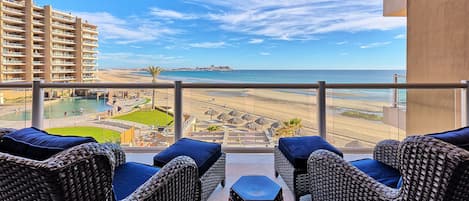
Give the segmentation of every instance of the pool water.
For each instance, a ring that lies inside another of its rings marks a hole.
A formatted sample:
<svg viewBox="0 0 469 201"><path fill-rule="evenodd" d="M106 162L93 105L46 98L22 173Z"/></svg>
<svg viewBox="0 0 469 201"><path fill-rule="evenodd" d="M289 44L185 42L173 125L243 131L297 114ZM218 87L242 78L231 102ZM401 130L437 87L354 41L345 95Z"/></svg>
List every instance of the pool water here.
<svg viewBox="0 0 469 201"><path fill-rule="evenodd" d="M101 112L107 111L113 107L106 104L106 99L102 99L102 98L98 100L94 99L78 98L66 98L58 101L59 102L49 104L44 106L44 115L45 119L64 118L62 117L78 116L86 114ZM15 112L0 116L0 120L18 121L29 120L31 119L31 110L25 110L27 111Z"/></svg>

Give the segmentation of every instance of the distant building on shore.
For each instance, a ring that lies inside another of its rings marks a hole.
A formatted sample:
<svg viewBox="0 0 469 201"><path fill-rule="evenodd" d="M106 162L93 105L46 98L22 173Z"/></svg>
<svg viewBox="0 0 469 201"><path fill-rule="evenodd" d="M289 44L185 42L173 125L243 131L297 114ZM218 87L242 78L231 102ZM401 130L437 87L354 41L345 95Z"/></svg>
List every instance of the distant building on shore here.
<svg viewBox="0 0 469 201"><path fill-rule="evenodd" d="M42 7L34 5L33 0L2 0L0 3L0 52L1 56L0 65L0 82L30 82L37 79L43 80L46 82L92 82L97 80L97 57L98 37L97 26L90 24L82 19L60 11L54 10L50 5Z"/></svg>

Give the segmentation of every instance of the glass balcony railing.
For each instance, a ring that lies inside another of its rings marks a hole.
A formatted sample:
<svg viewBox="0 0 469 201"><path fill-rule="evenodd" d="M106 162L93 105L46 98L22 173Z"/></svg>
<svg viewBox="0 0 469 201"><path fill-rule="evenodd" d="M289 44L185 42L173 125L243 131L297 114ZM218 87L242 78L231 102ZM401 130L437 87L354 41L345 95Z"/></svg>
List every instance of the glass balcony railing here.
<svg viewBox="0 0 469 201"><path fill-rule="evenodd" d="M17 26L10 25L6 24L4 24L3 27L6 28L20 31L24 31L24 28Z"/></svg>
<svg viewBox="0 0 469 201"><path fill-rule="evenodd" d="M165 147L171 145L177 138L184 137L220 143L224 149L236 150L257 149L272 150L280 137L301 136L322 136L334 145L345 150L355 149L371 151L372 147L378 142L385 139L402 139L408 135L406 124L412 114L408 113L409 105L418 110L416 114L427 115L426 105L415 102L408 102L408 96L416 96L443 97L441 104L443 110L455 118L447 120L447 124L456 127L461 124L461 105L469 105L454 97L465 92L467 85L458 83L450 84L282 84L222 83L162 83L157 85L149 83L92 83L84 84L62 83L47 83L43 88L48 97L55 102L44 105L44 129L59 129L65 127L90 126L97 130L97 136L100 140L118 142L124 147ZM21 111L0 115L0 120L23 122L30 121L30 111ZM52 80L67 82L77 79L72 73L55 73ZM84 74L80 77L84 80L96 79L95 74ZM71 94L78 97L70 98Z"/></svg>
<svg viewBox="0 0 469 201"><path fill-rule="evenodd" d="M5 6L3 6L3 10L6 11L7 11L19 14L23 14L24 12L21 10Z"/></svg>
<svg viewBox="0 0 469 201"><path fill-rule="evenodd" d="M76 21L75 20L75 18L71 16L67 16L55 13L54 13L51 15L55 18L64 20L72 22Z"/></svg>
<svg viewBox="0 0 469 201"><path fill-rule="evenodd" d="M23 23L25 22L23 19L15 17L4 15L3 14L2 19L6 19L7 20L16 22Z"/></svg>
<svg viewBox="0 0 469 201"><path fill-rule="evenodd" d="M8 51L10 52L4 52L5 55L10 56L10 55L15 56L24 56L26 55L22 52L14 52Z"/></svg>
<svg viewBox="0 0 469 201"><path fill-rule="evenodd" d="M8 38L21 39L25 39L25 37L21 35L14 34L4 33L4 36Z"/></svg>
<svg viewBox="0 0 469 201"><path fill-rule="evenodd" d="M22 69L3 69L2 72L7 73L23 73L26 72Z"/></svg>

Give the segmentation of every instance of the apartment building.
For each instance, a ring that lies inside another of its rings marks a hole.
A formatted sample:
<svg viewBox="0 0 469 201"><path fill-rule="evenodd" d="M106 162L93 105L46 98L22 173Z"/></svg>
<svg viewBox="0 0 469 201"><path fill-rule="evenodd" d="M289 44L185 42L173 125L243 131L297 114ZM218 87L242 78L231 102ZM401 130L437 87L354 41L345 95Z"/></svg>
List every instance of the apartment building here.
<svg viewBox="0 0 469 201"><path fill-rule="evenodd" d="M41 79L47 82L92 82L97 80L97 58L98 36L97 27L81 19L70 14L55 10L50 5L42 7L34 5L33 0L2 0L0 3L0 53L1 57L0 64L0 82L29 82L33 80Z"/></svg>

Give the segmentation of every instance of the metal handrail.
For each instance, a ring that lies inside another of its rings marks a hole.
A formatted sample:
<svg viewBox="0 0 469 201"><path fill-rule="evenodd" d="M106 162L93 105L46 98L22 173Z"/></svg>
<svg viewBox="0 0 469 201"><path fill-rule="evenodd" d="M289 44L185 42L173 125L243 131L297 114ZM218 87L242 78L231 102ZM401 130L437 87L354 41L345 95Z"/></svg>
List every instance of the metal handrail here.
<svg viewBox="0 0 469 201"><path fill-rule="evenodd" d="M468 84L462 83L397 83L399 84L391 83L325 83L325 89L401 89L457 89L466 88ZM182 83L182 88L193 89L213 88L226 89L248 88L257 89L317 89L320 85L313 83L280 83L276 84L264 83ZM41 83L41 88L174 88L174 83ZM2 87L5 83L0 83L0 88ZM33 83L29 82L29 87L31 87ZM12 83L7 83L9 85Z"/></svg>

